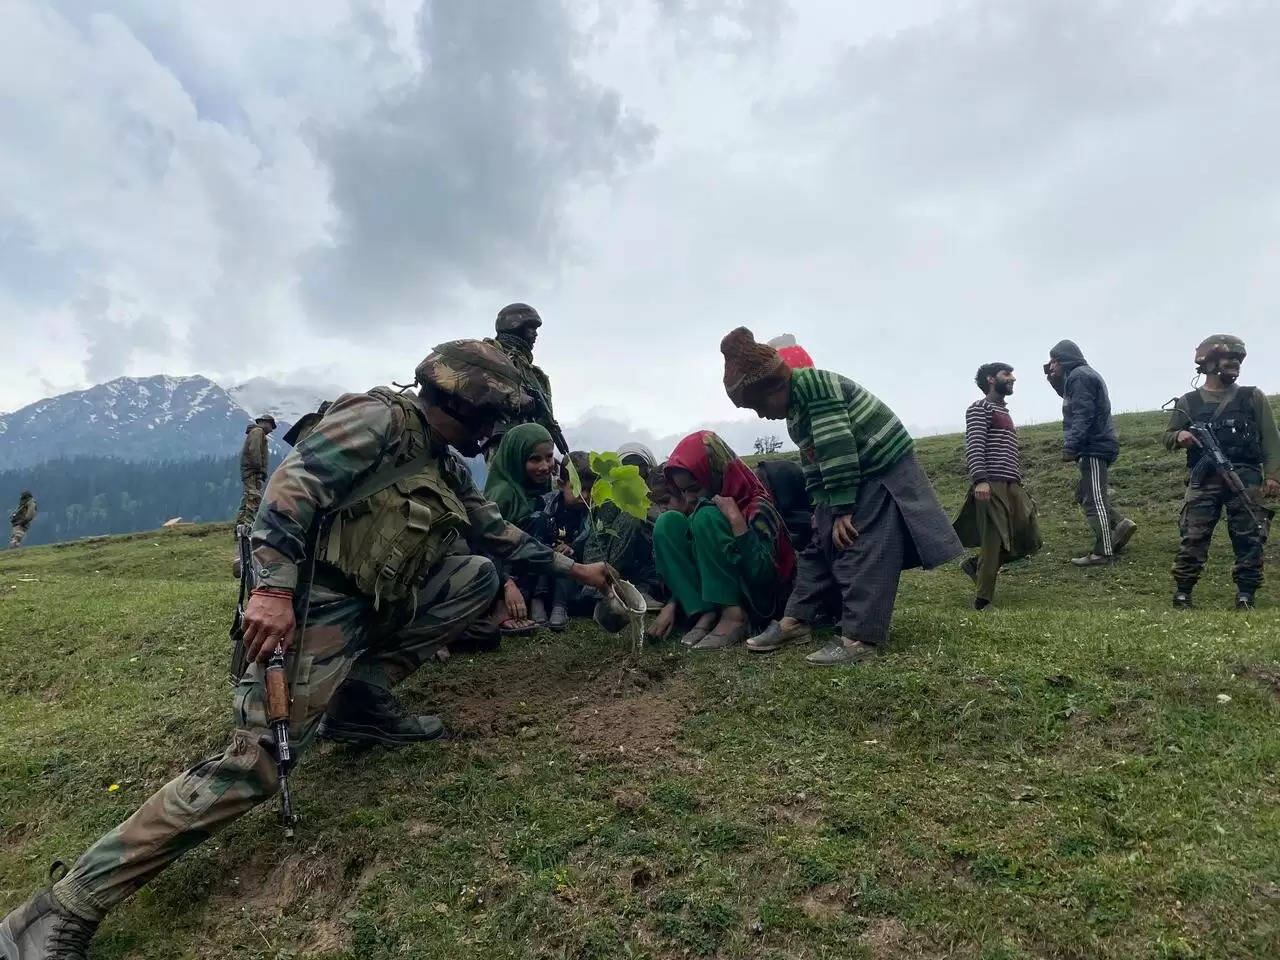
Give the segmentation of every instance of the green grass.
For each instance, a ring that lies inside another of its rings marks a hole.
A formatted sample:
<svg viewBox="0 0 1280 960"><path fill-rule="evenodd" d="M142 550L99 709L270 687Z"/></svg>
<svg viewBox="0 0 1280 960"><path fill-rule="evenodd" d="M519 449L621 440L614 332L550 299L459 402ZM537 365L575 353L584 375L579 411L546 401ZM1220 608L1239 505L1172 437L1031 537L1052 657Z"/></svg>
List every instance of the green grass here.
<svg viewBox="0 0 1280 960"><path fill-rule="evenodd" d="M453 739L397 752L319 747L294 777L302 824L293 845L283 842L271 808L251 815L193 853L105 923L94 958L750 958L940 957L1017 958L1267 957L1280 955L1280 609L1266 591L1255 614L1231 612L1230 551L1218 542L1192 613L1167 605L1182 470L1157 444L1159 415L1121 417L1125 455L1112 474L1118 502L1141 526L1130 552L1114 568L1078 571L1064 562L1089 541L1053 425L1025 431L1047 544L1041 556L1005 572L995 610L972 613L969 582L954 568L905 576L890 653L865 668L831 673L805 668L802 648L764 659L740 651L700 657L662 646L631 662L622 642L585 625L423 671L402 689L405 700L439 710L455 732ZM167 779L227 739L226 632L233 595L230 531L214 526L32 549L0 555L0 909L18 905L56 857L70 858ZM919 450L949 511L957 510L965 489L957 437L925 439Z"/></svg>

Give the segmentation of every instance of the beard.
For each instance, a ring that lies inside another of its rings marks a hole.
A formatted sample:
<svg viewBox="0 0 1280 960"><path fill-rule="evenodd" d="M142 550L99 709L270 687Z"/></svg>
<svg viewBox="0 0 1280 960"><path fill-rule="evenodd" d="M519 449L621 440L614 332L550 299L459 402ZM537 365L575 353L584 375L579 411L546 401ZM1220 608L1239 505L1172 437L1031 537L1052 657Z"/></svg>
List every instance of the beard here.
<svg viewBox="0 0 1280 960"><path fill-rule="evenodd" d="M1014 391L1014 383L996 381L995 386L995 392L1002 397L1009 397Z"/></svg>

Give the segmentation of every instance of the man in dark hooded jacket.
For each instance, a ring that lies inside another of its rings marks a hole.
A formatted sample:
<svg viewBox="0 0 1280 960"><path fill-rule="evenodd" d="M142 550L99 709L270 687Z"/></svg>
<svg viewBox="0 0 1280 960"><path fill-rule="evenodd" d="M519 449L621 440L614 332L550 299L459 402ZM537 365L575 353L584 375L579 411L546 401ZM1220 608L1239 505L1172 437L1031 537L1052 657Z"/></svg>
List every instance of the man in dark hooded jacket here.
<svg viewBox="0 0 1280 960"><path fill-rule="evenodd" d="M1043 368L1050 384L1063 399L1064 461L1079 463L1081 476L1077 498L1095 535L1094 545L1089 554L1071 560L1077 566L1107 565L1137 531L1136 523L1118 514L1111 502L1108 487L1109 466L1118 458L1119 444L1107 388L1103 379L1086 361L1079 347L1072 340L1062 340L1051 349L1049 362Z"/></svg>

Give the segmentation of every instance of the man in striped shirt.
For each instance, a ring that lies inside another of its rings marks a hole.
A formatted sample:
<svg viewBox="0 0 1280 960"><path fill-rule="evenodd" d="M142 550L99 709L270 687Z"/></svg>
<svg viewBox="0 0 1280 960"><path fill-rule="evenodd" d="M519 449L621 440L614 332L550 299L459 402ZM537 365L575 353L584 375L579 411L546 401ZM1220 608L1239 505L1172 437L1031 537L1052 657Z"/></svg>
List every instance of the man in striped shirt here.
<svg viewBox="0 0 1280 960"><path fill-rule="evenodd" d="M806 659L816 667L857 663L876 653L887 639L901 571L913 567L932 568L957 557L964 551L913 453L914 443L896 415L867 389L833 372L811 368L791 369L772 346L757 343L749 330L740 327L723 338L726 392L736 406L751 409L764 419L786 419L790 436L799 448L807 493L815 505L815 536L800 557L796 583L783 619L748 641L750 650L768 651L810 636L810 623L839 601L841 637Z"/></svg>
<svg viewBox="0 0 1280 960"><path fill-rule="evenodd" d="M961 568L977 585L974 609L983 610L993 601L1000 565L1037 552L1040 545L1035 503L1023 489L1019 442L1005 400L1013 393L1016 380L1012 366L1002 363L987 363L979 368L974 381L985 396L966 409L965 462L973 485L954 527L964 546L978 548L978 554L967 559Z"/></svg>

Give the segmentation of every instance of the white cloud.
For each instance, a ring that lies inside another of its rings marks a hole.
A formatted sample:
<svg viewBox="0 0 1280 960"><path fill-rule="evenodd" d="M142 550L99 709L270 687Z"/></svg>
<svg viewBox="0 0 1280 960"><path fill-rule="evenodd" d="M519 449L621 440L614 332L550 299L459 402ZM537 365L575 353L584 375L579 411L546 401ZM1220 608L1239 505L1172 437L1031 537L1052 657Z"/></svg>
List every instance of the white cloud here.
<svg viewBox="0 0 1280 960"><path fill-rule="evenodd" d="M1120 409L1153 408L1187 382L1193 344L1219 327L1244 335L1252 348L1245 376L1273 389L1280 369L1277 154L1280 8L1238 0L1210 4L1149 0L992 0L849 4L833 0L531 0L513 17L511 3L323 0L306 3L9 0L0 16L0 331L22 346L0 358L0 408L13 409L49 391L123 374L206 372L226 382L306 370L353 389L404 377L434 341L489 332L498 305L517 298L535 303L546 321L538 352L566 423L598 421L659 440L742 416L723 396L718 339L741 322L763 336L794 331L818 361L866 383L919 430L958 425L976 365L997 356L1020 367L1019 417L1051 419L1058 403L1036 370L1053 341L1070 335L1106 376Z"/></svg>

